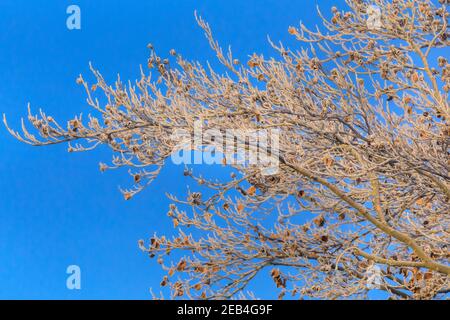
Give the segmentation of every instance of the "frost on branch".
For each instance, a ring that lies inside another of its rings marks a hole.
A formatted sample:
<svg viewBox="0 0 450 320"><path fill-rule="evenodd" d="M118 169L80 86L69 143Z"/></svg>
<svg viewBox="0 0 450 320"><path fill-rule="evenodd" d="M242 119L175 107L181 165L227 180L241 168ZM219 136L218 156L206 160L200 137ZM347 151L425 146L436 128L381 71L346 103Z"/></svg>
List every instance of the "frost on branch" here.
<svg viewBox="0 0 450 320"><path fill-rule="evenodd" d="M195 175L190 167L183 174L198 184L198 189L190 191L183 199L170 196L173 202L167 214L178 234L172 237L156 235L138 244L168 272L160 286L170 289L172 297L203 298L229 298L247 295L248 284L260 273L272 280L277 297L363 298L376 286L392 298L441 299L449 290L450 134L450 112L448 94L450 83L448 8L445 1L408 0L376 1L348 0L344 11L333 7L330 14L321 14L322 27L312 30L303 25L289 27L288 33L299 42L292 48L271 42L276 57L270 58L254 53L245 62L235 58L230 49L225 53L214 39L210 28L203 19L197 18L225 72L200 63L187 61L173 49L167 57L158 55L152 45L146 67L137 82L125 84L119 78L114 85L108 85L98 71L92 68L96 83L89 85L82 76L76 81L84 88L93 114L77 116L64 125L43 113L27 115L34 134L23 124L21 133L9 131L20 140L37 146L68 142L70 151L90 150L101 144L109 146L114 153L112 165L101 164L100 169L128 167L134 188L123 191L125 199L130 199L156 177L177 144L170 135L179 128L193 135L195 123L199 120L205 129L279 130L279 169L276 174L262 175L259 167L222 163L234 169L229 179L216 180ZM372 281L370 270L377 270L377 281ZM103 94L106 103L100 104L98 94Z"/></svg>

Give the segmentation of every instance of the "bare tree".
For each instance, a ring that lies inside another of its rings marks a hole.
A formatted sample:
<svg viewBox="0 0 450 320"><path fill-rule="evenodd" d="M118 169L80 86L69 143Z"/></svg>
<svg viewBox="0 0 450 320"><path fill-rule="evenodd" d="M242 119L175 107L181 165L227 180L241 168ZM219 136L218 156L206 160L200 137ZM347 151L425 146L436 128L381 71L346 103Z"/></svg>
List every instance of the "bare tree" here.
<svg viewBox="0 0 450 320"><path fill-rule="evenodd" d="M247 285L259 273L272 278L281 297L364 298L374 287L386 291L391 298L434 299L445 297L449 291L450 129L449 118L450 65L445 57L449 52L448 1L414 0L348 0L344 12L332 7L331 14L320 15L324 25L312 31L303 25L288 28L288 32L301 44L295 50L270 42L278 58L268 58L253 53L245 64L234 58L231 51L223 52L205 21L197 18L225 71L220 72L197 62L189 62L173 50L167 58L159 56L151 45L148 67L155 71L153 76L143 71L136 83L125 85L118 79L114 86L108 85L98 71L92 68L96 81L92 86L81 77L76 81L86 89L88 103L97 113L85 121L79 115L64 125L42 112L36 116L29 112L28 119L39 136L23 127L23 134L8 129L20 141L39 146L69 142L69 151L88 151L103 143L114 151L112 165L101 164L101 170L130 166L134 187L123 191L125 199L130 199L152 181L180 144L172 135L178 129L194 137L196 122L206 130L278 130L278 172L264 173L259 165L221 161L234 170L228 180L208 179L193 173L192 166L186 167L184 175L199 183L198 192L189 191L185 199L174 198L168 213L178 233L175 237L154 235L149 242L139 241L140 248L156 259L167 272L160 285L171 289L172 297L205 298L230 298L245 294ZM206 146L219 148L222 144L212 139L192 148L200 152ZM268 146L247 142L246 147L260 149ZM107 102L101 105L96 96L101 90Z"/></svg>

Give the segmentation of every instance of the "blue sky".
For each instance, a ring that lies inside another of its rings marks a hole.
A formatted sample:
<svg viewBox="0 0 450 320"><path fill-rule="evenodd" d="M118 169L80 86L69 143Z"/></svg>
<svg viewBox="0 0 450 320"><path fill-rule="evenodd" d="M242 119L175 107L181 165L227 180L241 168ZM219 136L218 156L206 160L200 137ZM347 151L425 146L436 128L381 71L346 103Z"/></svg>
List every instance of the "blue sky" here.
<svg viewBox="0 0 450 320"><path fill-rule="evenodd" d="M155 231L163 233L172 229L172 221L165 216L169 202L163 194L170 191L181 193L186 190L186 182L182 176L182 167L168 165L157 180L143 193L131 201L125 202L117 189L121 185L126 187L129 177L125 172L113 171L100 174L97 162L109 162L110 155L105 148L87 153L68 154L66 145L38 148L22 144L13 139L2 126L0 134L0 299L148 299L150 286L158 291L162 275L158 265L138 249L137 240L149 238ZM80 72L89 79L88 62L92 62L111 83L118 72L124 80L133 80L139 76L139 65L145 63L148 56L147 43L152 42L159 53L168 53L172 47L189 59L214 60L214 56L194 19L194 9L209 22L217 38L223 46L231 45L236 56L243 58L255 51L268 55L274 54L267 42L267 34L274 40L288 40L287 28L301 20L310 25L317 23L315 12L316 1L310 0L176 0L139 0L119 1L111 0L81 1L48 0L44 1L2 0L0 6L0 113L6 113L11 126L18 128L20 117L25 116L28 101L36 112L40 107L59 120L64 120L80 112L88 113L84 92L74 82ZM80 265L82 275L82 290L67 290L66 285L66 267L72 264ZM66 9L71 3L81 7L82 30L67 30L66 25ZM274 289L272 284L261 282L259 286L260 297L264 297ZM319 0L324 9L339 1Z"/></svg>

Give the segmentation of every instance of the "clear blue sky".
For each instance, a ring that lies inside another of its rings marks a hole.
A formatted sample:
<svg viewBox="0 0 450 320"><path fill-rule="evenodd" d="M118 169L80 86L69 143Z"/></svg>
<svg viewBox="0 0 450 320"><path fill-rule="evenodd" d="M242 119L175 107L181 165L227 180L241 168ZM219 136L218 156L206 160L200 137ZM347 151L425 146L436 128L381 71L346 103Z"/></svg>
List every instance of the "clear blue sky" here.
<svg viewBox="0 0 450 320"><path fill-rule="evenodd" d="M144 299L149 298L149 287L158 291L162 275L158 265L138 249L137 241L172 229L172 224L166 213L169 202L163 194L174 189L178 193L184 192L186 183L181 174L183 168L169 165L151 187L131 201L125 202L118 191L118 185L126 186L129 178L125 172L112 171L101 174L98 169L98 161L110 161L110 154L103 149L88 153L67 154L65 145L37 148L16 142L1 126L0 138L0 298L59 299ZM274 55L267 42L267 34L274 40L288 40L287 28L301 20L310 25L317 23L313 0L115 0L48 0L44 1L2 0L0 6L0 113L6 113L11 125L17 129L20 117L26 115L26 106L29 101L34 111L41 107L57 119L63 120L82 111L88 114L83 91L74 83L78 73L88 76L88 62L92 61L110 82L119 71L123 80L138 78L140 64L145 65L148 53L146 46L150 41L163 54L174 48L186 57L203 61L215 59L200 28L196 25L193 14L195 9L209 22L222 45L231 45L237 56L243 58L254 51ZM66 267L72 264L80 265L82 272L82 290L66 290ZM70 31L66 27L66 9L71 3L81 7L82 29ZM262 297L273 290L273 283L259 283ZM320 6L327 8L338 1L319 0Z"/></svg>

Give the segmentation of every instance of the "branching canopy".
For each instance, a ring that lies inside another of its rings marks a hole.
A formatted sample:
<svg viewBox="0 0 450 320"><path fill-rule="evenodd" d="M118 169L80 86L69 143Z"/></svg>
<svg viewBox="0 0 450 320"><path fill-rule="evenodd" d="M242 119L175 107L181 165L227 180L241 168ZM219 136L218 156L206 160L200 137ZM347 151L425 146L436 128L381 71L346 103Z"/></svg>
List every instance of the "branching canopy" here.
<svg viewBox="0 0 450 320"><path fill-rule="evenodd" d="M279 130L279 171L265 176L257 166L223 162L234 170L229 179L217 181L195 175L191 167L184 174L199 183L199 192L188 192L185 199L174 198L168 213L179 233L176 237L154 236L149 242L139 241L140 246L168 272L160 284L171 289L172 297L205 298L232 298L245 293L248 283L260 273L273 279L281 297L346 298L364 298L374 287L383 290L392 298L432 299L444 297L449 292L450 128L449 89L450 85L448 1L412 0L347 0L346 12L333 7L330 14L319 14L324 24L313 31L302 25L287 30L299 43L294 49L270 42L277 54L275 59L253 53L246 62L237 61L231 52L223 52L205 21L197 18L218 58L228 72L220 72L196 62L187 61L172 49L168 58L159 56L151 45L148 66L152 72L142 70L140 79L125 86L119 79L113 86L108 85L100 73L92 67L96 82L91 86L81 77L76 81L85 88L88 102L95 112L86 119L77 116L64 125L42 112L36 116L30 112L27 118L36 131L10 132L23 142L39 146L68 142L70 151L89 151L102 143L114 150L112 165L101 164L101 170L129 166L134 182L133 188L122 191L129 200L152 181L178 146L172 132L182 129L193 135L195 123L200 121L204 129ZM371 11L382 13L377 24L370 25ZM104 93L106 103L100 103L96 95Z"/></svg>

